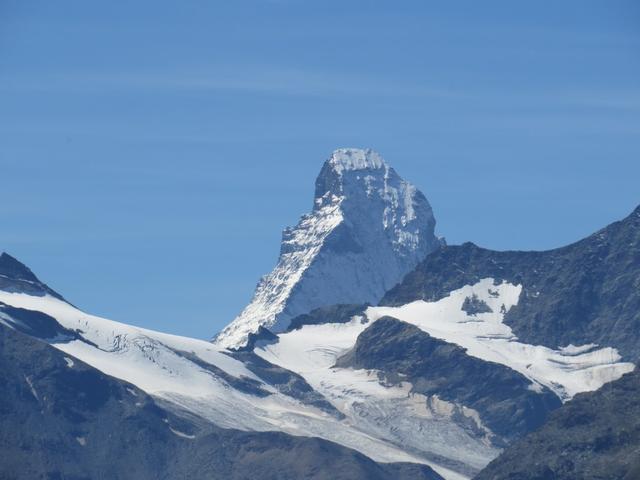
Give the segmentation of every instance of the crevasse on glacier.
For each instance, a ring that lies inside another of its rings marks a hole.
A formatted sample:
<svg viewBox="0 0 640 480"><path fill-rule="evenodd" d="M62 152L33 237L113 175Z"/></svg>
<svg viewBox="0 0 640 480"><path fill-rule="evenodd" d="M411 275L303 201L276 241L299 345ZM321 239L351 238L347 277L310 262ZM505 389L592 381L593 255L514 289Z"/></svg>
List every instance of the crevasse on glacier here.
<svg viewBox="0 0 640 480"><path fill-rule="evenodd" d="M276 333L285 330L292 318L321 306L342 303L376 303L384 293L398 282L428 254L439 246L442 241L434 235L435 219L428 201L416 187L403 179L373 150L346 148L336 150L324 164L315 183L315 195L312 212L302 217L297 225L284 230L279 260L272 272L262 278L249 305L225 328L216 336L215 341L220 347L235 348L245 345L249 334L257 332L261 325Z"/></svg>

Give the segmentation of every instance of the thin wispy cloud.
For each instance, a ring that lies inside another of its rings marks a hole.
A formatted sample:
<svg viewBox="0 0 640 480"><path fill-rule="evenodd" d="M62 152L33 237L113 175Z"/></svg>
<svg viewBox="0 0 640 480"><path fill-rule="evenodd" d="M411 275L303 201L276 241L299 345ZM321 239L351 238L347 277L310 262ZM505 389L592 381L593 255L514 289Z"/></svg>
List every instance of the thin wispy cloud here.
<svg viewBox="0 0 640 480"><path fill-rule="evenodd" d="M261 94L278 94L290 96L355 95L361 96L376 95L390 96L454 97L460 94L450 89L438 86L430 86L387 79L380 80L368 75L337 72L326 72L289 68L223 68L177 69L152 71L69 71L62 73L46 73L42 75L25 75L5 76L0 81L0 88L5 91L52 91L65 92L113 90L117 91L130 90L203 91L231 91Z"/></svg>
<svg viewBox="0 0 640 480"><path fill-rule="evenodd" d="M244 93L258 95L278 95L294 97L324 97L336 96L379 97L403 99L414 98L469 102L470 107L476 102L489 105L499 100L511 108L530 105L538 106L583 107L635 111L640 110L640 90L612 88L604 88L600 90L582 90L567 86L524 87L518 86L505 90L494 87L458 88L397 78L345 72L324 72L310 69L257 67L182 68L178 67L170 70L86 71L81 70L52 73L21 75L4 75L0 80L0 92L7 94L14 92L55 92L63 94L88 93L164 92L169 93L193 92L200 93Z"/></svg>

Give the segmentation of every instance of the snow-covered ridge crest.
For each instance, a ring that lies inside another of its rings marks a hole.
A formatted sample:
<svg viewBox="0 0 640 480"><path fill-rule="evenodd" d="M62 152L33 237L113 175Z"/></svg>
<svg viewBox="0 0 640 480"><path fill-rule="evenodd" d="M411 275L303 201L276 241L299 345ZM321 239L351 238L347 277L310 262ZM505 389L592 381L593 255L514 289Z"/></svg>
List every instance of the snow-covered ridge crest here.
<svg viewBox="0 0 640 480"><path fill-rule="evenodd" d="M386 166L385 162L378 153L370 149L341 148L334 151L329 161L329 163L337 173L341 173L346 170L348 171L370 169L380 169Z"/></svg>
<svg viewBox="0 0 640 480"><path fill-rule="evenodd" d="M398 282L428 254L442 243L434 234L435 219L428 201L416 187L403 179L372 149L343 148L335 151L324 164L316 180L312 213L304 215L296 226L284 229L279 260L273 271L261 279L250 304L214 339L218 345L228 348L235 348L245 345L249 335L263 326L277 333L285 330L292 318L322 306L340 303L377 303L384 293Z"/></svg>

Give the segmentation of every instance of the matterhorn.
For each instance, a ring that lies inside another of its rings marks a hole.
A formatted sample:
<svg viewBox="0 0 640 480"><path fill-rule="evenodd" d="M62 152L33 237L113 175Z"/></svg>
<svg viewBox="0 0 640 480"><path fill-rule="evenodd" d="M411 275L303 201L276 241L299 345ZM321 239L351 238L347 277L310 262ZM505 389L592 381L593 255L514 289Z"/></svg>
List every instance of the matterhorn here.
<svg viewBox="0 0 640 480"><path fill-rule="evenodd" d="M324 164L315 182L315 194L312 212L304 215L295 227L286 228L283 233L279 260L272 272L262 278L249 305L213 339L218 345L232 349L243 347L251 334L257 333L262 327L274 333L285 331L292 318L323 306L335 304L376 304L387 290L396 284L424 258L444 242L434 235L435 219L429 202L417 188L402 178L375 151L368 149L343 148L336 150Z"/></svg>

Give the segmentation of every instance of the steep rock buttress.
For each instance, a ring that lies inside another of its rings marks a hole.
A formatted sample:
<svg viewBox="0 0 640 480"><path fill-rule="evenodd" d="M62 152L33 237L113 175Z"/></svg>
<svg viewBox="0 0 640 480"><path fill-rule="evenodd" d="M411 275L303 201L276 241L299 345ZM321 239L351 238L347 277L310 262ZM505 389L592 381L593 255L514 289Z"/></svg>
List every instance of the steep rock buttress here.
<svg viewBox="0 0 640 480"><path fill-rule="evenodd" d="M416 187L404 180L374 150L350 149L337 149L324 164L316 181L313 211L303 216L295 227L284 229L279 260L273 271L261 279L250 304L226 327L216 336L215 343L228 348L236 348L246 344L248 335L257 332L261 325L276 333L285 330L292 318L322 306L340 303L375 303L443 241L434 236L435 219L428 201Z"/></svg>

